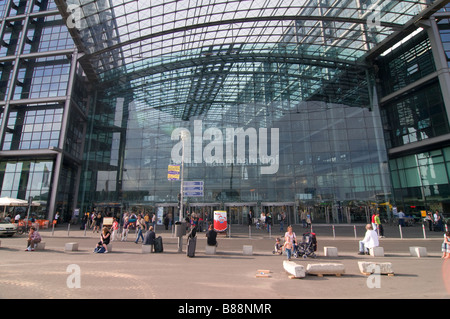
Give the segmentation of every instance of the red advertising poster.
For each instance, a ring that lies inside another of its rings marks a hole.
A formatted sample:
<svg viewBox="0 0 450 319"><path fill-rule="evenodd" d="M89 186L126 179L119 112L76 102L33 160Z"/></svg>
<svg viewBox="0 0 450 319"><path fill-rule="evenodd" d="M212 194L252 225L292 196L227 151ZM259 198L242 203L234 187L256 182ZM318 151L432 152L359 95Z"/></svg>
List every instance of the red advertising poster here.
<svg viewBox="0 0 450 319"><path fill-rule="evenodd" d="M225 211L214 211L214 229L218 232L222 232L226 230L227 228L227 212Z"/></svg>

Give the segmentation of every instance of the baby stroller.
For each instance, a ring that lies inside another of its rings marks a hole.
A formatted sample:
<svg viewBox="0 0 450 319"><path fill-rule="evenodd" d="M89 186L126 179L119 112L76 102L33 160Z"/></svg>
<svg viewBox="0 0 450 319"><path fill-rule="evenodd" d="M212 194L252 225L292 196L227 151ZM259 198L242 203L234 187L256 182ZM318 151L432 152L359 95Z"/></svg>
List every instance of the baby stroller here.
<svg viewBox="0 0 450 319"><path fill-rule="evenodd" d="M316 250L317 252L317 242L316 235L317 234L308 232L303 234L303 241L297 245L294 245L294 251L293 256L296 258L301 257L305 258L310 257L315 258L317 257L315 253Z"/></svg>

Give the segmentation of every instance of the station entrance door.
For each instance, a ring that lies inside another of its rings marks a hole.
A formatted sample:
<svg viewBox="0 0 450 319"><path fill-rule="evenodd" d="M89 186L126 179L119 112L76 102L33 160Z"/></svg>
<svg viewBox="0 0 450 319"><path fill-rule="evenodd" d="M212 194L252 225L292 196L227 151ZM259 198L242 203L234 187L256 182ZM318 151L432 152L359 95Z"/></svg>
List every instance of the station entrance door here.
<svg viewBox="0 0 450 319"><path fill-rule="evenodd" d="M230 225L231 224L248 225L248 220L249 212L252 211L254 217L257 210L257 202L245 202L243 203L225 203L225 209L226 209Z"/></svg>
<svg viewBox="0 0 450 319"><path fill-rule="evenodd" d="M261 214L268 215L266 214L271 213L272 219L272 224L275 225L281 224L280 223L281 216L284 211L285 216L284 229L286 229L287 225L291 225L297 223L298 223L298 219L295 213L295 202L263 202L261 206L262 206L262 210Z"/></svg>
<svg viewBox="0 0 450 319"><path fill-rule="evenodd" d="M206 230L209 224L209 223L213 223L214 214L213 216L213 214L215 210L220 210L221 203L190 203L189 206L189 212L190 214L195 213L199 220L203 221L200 226L201 227L201 231Z"/></svg>

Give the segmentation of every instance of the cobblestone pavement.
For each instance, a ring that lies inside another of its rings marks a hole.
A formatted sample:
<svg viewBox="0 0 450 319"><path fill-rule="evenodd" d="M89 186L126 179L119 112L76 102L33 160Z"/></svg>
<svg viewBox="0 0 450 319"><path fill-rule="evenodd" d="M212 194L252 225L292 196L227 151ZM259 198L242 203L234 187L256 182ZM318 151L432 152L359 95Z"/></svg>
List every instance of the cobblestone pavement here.
<svg viewBox="0 0 450 319"><path fill-rule="evenodd" d="M311 263L339 263L345 265L345 274L341 277L330 275L321 277L309 275L301 279L290 279L283 267L284 256L273 255L272 250L275 238L284 234L277 229L270 233L252 228L250 233L247 227L231 226L231 237L220 236L216 255L205 255L206 233L199 233L195 258L186 257L186 236L182 238L183 251L178 253L178 239L169 231L157 226L157 235L163 236L164 252L159 254L142 254L141 244L134 244L135 234L130 232L127 242L113 241L112 251L107 254L94 254L93 250L100 234L80 230L78 225L60 225L54 230L48 229L40 231L46 246L44 251L25 252L26 236L1 237L0 258L0 299L53 299L90 299L95 298L118 299L122 298L169 299L253 299L269 300L302 298L315 299L371 299L376 298L417 299L448 299L450 290L450 261L441 259L441 246L443 233L423 233L423 229L419 226L404 230L401 239L397 227L386 227L385 237L380 240L385 252L384 257L361 256L357 254L358 242L364 235L363 225L350 226L316 225L313 230L317 233L318 245L317 258L295 259L296 263L306 266ZM392 262L395 276L368 276L359 272L358 261ZM428 256L419 258L410 256L409 249L413 245L427 248ZM332 246L338 249L339 257L324 257L323 246ZM80 245L78 251L64 251L65 243L76 242ZM243 255L243 245L253 245L253 255ZM268 278L256 277L257 270L270 270ZM305 230L296 224L293 230L300 234Z"/></svg>

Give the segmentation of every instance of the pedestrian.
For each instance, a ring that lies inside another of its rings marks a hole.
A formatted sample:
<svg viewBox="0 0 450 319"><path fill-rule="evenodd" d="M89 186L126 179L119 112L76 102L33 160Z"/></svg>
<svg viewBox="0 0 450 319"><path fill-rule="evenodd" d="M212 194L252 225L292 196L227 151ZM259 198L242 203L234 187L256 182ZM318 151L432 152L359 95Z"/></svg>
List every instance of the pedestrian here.
<svg viewBox="0 0 450 319"><path fill-rule="evenodd" d="M156 239L156 235L154 231L153 226L150 226L144 237L143 244L144 245L151 245L152 250L153 252L155 240Z"/></svg>
<svg viewBox="0 0 450 319"><path fill-rule="evenodd" d="M267 226L267 230L270 234L271 231L272 221L272 216L270 212L269 212L266 217L265 221Z"/></svg>
<svg viewBox="0 0 450 319"><path fill-rule="evenodd" d="M371 248L378 247L379 245L378 235L371 224L367 224L366 227L366 231L365 236L363 240L359 241L359 255L368 255L369 253L369 249Z"/></svg>
<svg viewBox="0 0 450 319"><path fill-rule="evenodd" d="M166 213L164 216L164 224L165 230L168 230L169 228L169 224L170 220L169 218L169 214Z"/></svg>
<svg viewBox="0 0 450 319"><path fill-rule="evenodd" d="M150 218L149 213L146 213L144 217L145 225L146 225L146 229L149 229L150 225Z"/></svg>
<svg viewBox="0 0 450 319"><path fill-rule="evenodd" d="M425 220L428 225L428 226L430 233L433 229L433 218L431 212L427 212L427 214L425 218Z"/></svg>
<svg viewBox="0 0 450 319"><path fill-rule="evenodd" d="M95 220L96 214L94 210L91 214L91 218L89 219L91 219L90 223L90 227L91 229L95 227Z"/></svg>
<svg viewBox="0 0 450 319"><path fill-rule="evenodd" d="M14 219L16 224L18 225L21 217L19 212L18 214L16 214Z"/></svg>
<svg viewBox="0 0 450 319"><path fill-rule="evenodd" d="M30 229L27 242L27 247L26 251L34 251L35 247L37 243L41 242L41 237L39 233L33 225Z"/></svg>
<svg viewBox="0 0 450 319"><path fill-rule="evenodd" d="M307 213L306 221L307 227L308 228L310 228L311 230L312 221L310 213Z"/></svg>
<svg viewBox="0 0 450 319"><path fill-rule="evenodd" d="M156 230L156 215L154 212L152 216L152 222L151 220L153 228L154 229Z"/></svg>
<svg viewBox="0 0 450 319"><path fill-rule="evenodd" d="M284 224L286 217L285 213L283 212L285 211L282 211L279 216L280 230L280 232L283 232L284 230Z"/></svg>
<svg viewBox="0 0 450 319"><path fill-rule="evenodd" d="M191 223L191 227L189 232L187 236L187 240L192 239L195 237L196 237L197 228L195 224L196 223Z"/></svg>
<svg viewBox="0 0 450 319"><path fill-rule="evenodd" d="M97 233L101 232L100 231L100 228L102 220L102 216L100 212L96 214L95 215L95 220L94 218L95 225L93 231L94 233L97 229Z"/></svg>
<svg viewBox="0 0 450 319"><path fill-rule="evenodd" d="M59 212L56 212L55 216L54 217L54 222L53 220L54 227L56 227L59 220L60 215Z"/></svg>
<svg viewBox="0 0 450 319"><path fill-rule="evenodd" d="M135 242L136 244L139 242L139 238L142 238L142 243L144 240L143 232L146 230L144 229L146 229L144 220L143 220L141 215L140 214L137 216L136 225L137 233L137 237Z"/></svg>
<svg viewBox="0 0 450 319"><path fill-rule="evenodd" d="M282 250L283 246L282 247L280 238L276 238L276 242L274 246L274 249L272 253L275 254L281 255L282 254Z"/></svg>
<svg viewBox="0 0 450 319"><path fill-rule="evenodd" d="M435 219L438 231L444 231L444 228L443 217L439 211L437 209L435 212Z"/></svg>
<svg viewBox="0 0 450 319"><path fill-rule="evenodd" d="M375 221L378 233L378 235L382 238L384 238L384 229L382 223L381 225L380 214L378 211L376 214Z"/></svg>
<svg viewBox="0 0 450 319"><path fill-rule="evenodd" d="M301 219L303 227L303 228L307 228L307 215L306 211L302 210L301 213Z"/></svg>
<svg viewBox="0 0 450 319"><path fill-rule="evenodd" d="M101 239L98 243L95 250L94 251L95 253L99 252L108 253L107 245L110 243L111 235L111 234L108 228L107 227L103 227L101 235Z"/></svg>
<svg viewBox="0 0 450 319"><path fill-rule="evenodd" d="M377 225L375 220L376 216L376 213L374 212L371 217L371 222L373 230L377 231L375 230L377 230Z"/></svg>
<svg viewBox="0 0 450 319"><path fill-rule="evenodd" d="M116 218L112 219L114 220L111 228L112 230L111 241L117 240L119 235L119 224Z"/></svg>
<svg viewBox="0 0 450 319"><path fill-rule="evenodd" d="M398 214L398 222L401 227L404 227L405 225L405 215L401 209L400 212Z"/></svg>
<svg viewBox="0 0 450 319"><path fill-rule="evenodd" d="M283 247L287 255L287 258L290 262L292 254L292 250L296 241L296 236L291 225L290 224L287 228L287 231L284 236L284 243Z"/></svg>
<svg viewBox="0 0 450 319"><path fill-rule="evenodd" d="M444 240L442 244L442 251L443 253L442 258L444 258L446 259L450 258L450 231L447 231L444 235Z"/></svg>
<svg viewBox="0 0 450 319"><path fill-rule="evenodd" d="M122 232L122 236L121 241L126 241L129 229L129 218L127 214L124 218L124 220Z"/></svg>
<svg viewBox="0 0 450 319"><path fill-rule="evenodd" d="M83 216L81 222L80 230L85 230L86 228L87 223L89 218L88 217L88 213L86 212Z"/></svg>
<svg viewBox="0 0 450 319"><path fill-rule="evenodd" d="M217 237L217 233L214 229L213 225L211 224L210 224L207 232L206 233L207 241L207 245L212 246L218 246Z"/></svg>

